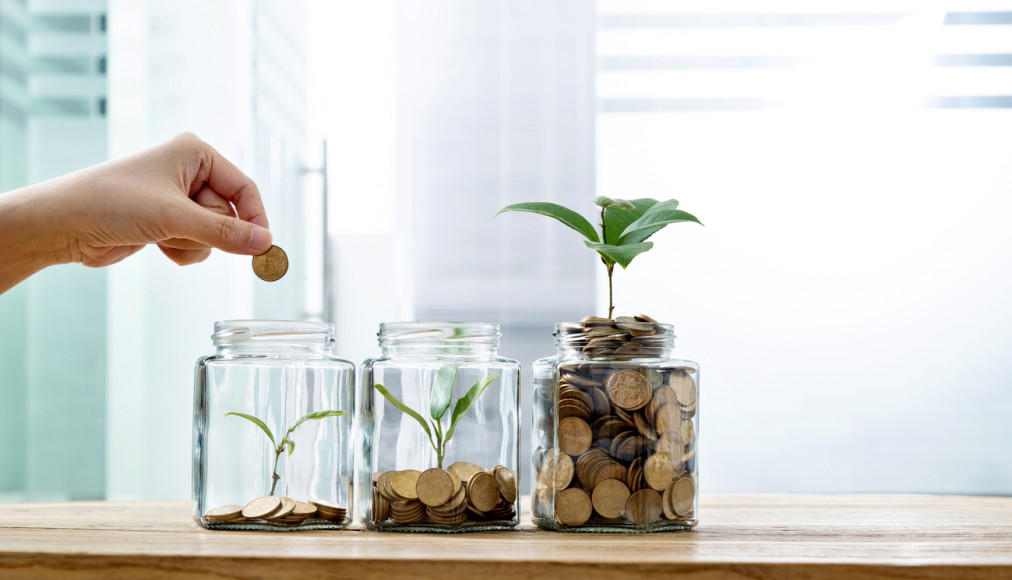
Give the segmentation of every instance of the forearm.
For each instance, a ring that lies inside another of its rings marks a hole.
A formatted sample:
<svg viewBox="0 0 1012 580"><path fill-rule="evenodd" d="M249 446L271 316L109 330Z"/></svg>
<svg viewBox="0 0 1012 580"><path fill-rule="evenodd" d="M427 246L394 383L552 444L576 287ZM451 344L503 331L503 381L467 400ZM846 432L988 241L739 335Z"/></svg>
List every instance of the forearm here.
<svg viewBox="0 0 1012 580"><path fill-rule="evenodd" d="M71 261L67 236L60 230L62 221L61 209L56 193L62 184L56 180L24 188L0 195L0 293L5 292L29 276L51 265Z"/></svg>

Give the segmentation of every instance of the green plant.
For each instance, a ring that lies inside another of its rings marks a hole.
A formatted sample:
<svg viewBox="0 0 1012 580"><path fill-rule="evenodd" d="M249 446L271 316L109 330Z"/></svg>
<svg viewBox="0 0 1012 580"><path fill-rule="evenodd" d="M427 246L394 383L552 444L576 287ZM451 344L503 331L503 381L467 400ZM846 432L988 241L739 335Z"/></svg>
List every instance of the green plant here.
<svg viewBox="0 0 1012 580"><path fill-rule="evenodd" d="M447 445L454 433L459 420L467 413L491 382L500 375L495 375L476 382L456 403L451 414L449 427L444 434L442 420L451 403L453 385L458 367L451 365L440 367L433 379L430 391L430 416L431 425L418 413L397 399L382 384L375 384L374 388L380 392L392 405L417 421L422 427L428 437L430 443L437 455L438 467L442 468Z"/></svg>
<svg viewBox="0 0 1012 580"><path fill-rule="evenodd" d="M328 417L345 415L346 411L330 410L308 413L302 417L286 431L285 435L280 442L276 442L272 432L263 421L251 415L235 412L230 412L225 414L226 417L232 415L243 418L257 425L269 438L274 448L275 454L274 468L272 476L272 483L269 495L273 495L277 483L280 477L277 473L277 469L279 457L287 447L289 457L294 452L295 444L290 438L291 434L303 423L309 420L318 420Z"/></svg>
<svg viewBox="0 0 1012 580"><path fill-rule="evenodd" d="M609 290L609 303L608 318L612 318L614 309L613 290L613 274L615 263L626 269L633 259L653 247L653 243L645 240L669 224L684 222L702 223L693 215L677 209L679 201L672 199L662 201L646 198L632 200L614 199L598 195L592 202L601 208L600 237L590 222L577 212L557 204L545 202L533 202L514 204L505 207L495 215L510 211L531 212L551 217L583 235L585 245L598 253L607 270Z"/></svg>

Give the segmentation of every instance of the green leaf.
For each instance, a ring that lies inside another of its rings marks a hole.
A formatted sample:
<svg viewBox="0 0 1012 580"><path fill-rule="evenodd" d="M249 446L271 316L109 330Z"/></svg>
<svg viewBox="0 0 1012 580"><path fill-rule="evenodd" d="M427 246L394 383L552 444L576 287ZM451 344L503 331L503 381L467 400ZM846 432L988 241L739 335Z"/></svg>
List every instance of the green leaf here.
<svg viewBox="0 0 1012 580"><path fill-rule="evenodd" d="M445 438L444 443L450 440L454 432L458 422L470 409L491 382L496 379L500 375L494 375L491 377L484 379L484 383L480 380L473 385L464 396L457 400L456 404L452 413L450 428Z"/></svg>
<svg viewBox="0 0 1012 580"><path fill-rule="evenodd" d="M452 389L457 369L456 365L448 365L440 368L437 372L432 382L430 397L430 415L437 423L449 407L452 393Z"/></svg>
<svg viewBox="0 0 1012 580"><path fill-rule="evenodd" d="M614 245L593 243L585 241L586 246L595 250L604 257L606 257L621 265L625 269L636 256L653 248L653 242L645 242L618 246Z"/></svg>
<svg viewBox="0 0 1012 580"><path fill-rule="evenodd" d="M642 242L667 225L682 222L693 222L703 225L694 215L676 209L679 203L674 199L661 202L654 205L635 221L628 225L622 233L618 241L620 245Z"/></svg>
<svg viewBox="0 0 1012 580"><path fill-rule="evenodd" d="M634 206L629 202L623 199L618 198L614 199L604 196L598 196L592 200L593 203L603 208L615 207L616 208L626 210L634 209Z"/></svg>
<svg viewBox="0 0 1012 580"><path fill-rule="evenodd" d="M496 215L509 211L531 212L554 218L569 227L585 236L589 240L596 242L600 241L597 233L591 223L578 213L561 205L545 202L528 202L526 203L512 204L499 211Z"/></svg>
<svg viewBox="0 0 1012 580"><path fill-rule="evenodd" d="M330 410L315 412L306 415L299 419L292 427L288 429L287 434L290 434L303 423L309 420L317 420L334 416L334 417L346 414L346 411Z"/></svg>
<svg viewBox="0 0 1012 580"><path fill-rule="evenodd" d="M631 200L634 209L620 209L616 207L605 208L604 215L605 237L604 244L621 245L619 242L620 237L629 225L637 220L648 211L651 207L657 203L657 200L650 198L643 198Z"/></svg>
<svg viewBox="0 0 1012 580"><path fill-rule="evenodd" d="M272 433L263 421L253 416L241 413L233 412L225 413L225 416L232 415L247 419L259 427L269 438L273 446L277 447Z"/></svg>
<svg viewBox="0 0 1012 580"><path fill-rule="evenodd" d="M416 412L397 399L391 394L380 384L375 384L374 388L380 392L387 400L397 408L417 421L422 427L432 443L432 436L430 428L424 419Z"/></svg>
<svg viewBox="0 0 1012 580"><path fill-rule="evenodd" d="M291 456L294 451L295 447L295 442L287 438L282 441L282 445L287 444L288 448L288 455Z"/></svg>

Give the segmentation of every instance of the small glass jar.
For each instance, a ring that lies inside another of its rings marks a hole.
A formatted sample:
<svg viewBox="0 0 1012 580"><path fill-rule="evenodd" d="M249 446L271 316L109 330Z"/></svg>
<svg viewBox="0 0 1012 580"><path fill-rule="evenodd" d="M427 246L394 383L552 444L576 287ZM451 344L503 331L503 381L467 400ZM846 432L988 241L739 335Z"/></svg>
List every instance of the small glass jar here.
<svg viewBox="0 0 1012 580"><path fill-rule="evenodd" d="M299 530L344 528L351 520L352 482L354 472L352 426L354 364L334 356L334 325L329 323L258 320L216 321L212 338L216 354L198 359L195 371L193 477L194 519L202 526L213 529Z"/></svg>
<svg viewBox="0 0 1012 580"><path fill-rule="evenodd" d="M361 367L357 415L361 434L358 485L360 506L364 524L370 529L388 531L450 532L501 530L518 525L519 403L519 362L498 356L499 332L498 324L447 322L381 323L378 334L382 357L365 361Z"/></svg>
<svg viewBox="0 0 1012 580"><path fill-rule="evenodd" d="M590 318L578 323L560 323L556 327L557 356L537 360L533 366L533 474L532 514L535 525L548 530L586 532L651 532L689 529L697 524L698 364L672 357L674 337L672 325L657 323L645 317L621 317L615 320Z"/></svg>

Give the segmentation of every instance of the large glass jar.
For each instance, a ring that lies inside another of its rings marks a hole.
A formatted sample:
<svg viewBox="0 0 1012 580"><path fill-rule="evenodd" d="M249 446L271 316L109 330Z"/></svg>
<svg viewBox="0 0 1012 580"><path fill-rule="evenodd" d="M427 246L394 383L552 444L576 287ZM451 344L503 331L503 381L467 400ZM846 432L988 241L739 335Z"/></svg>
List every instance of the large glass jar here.
<svg viewBox="0 0 1012 580"><path fill-rule="evenodd" d="M216 354L198 359L195 373L193 494L195 520L204 527L215 529L302 530L343 528L351 521L352 481L354 473L352 427L354 364L334 356L334 326L328 323L256 320L215 322L213 337Z"/></svg>
<svg viewBox="0 0 1012 580"><path fill-rule="evenodd" d="M365 361L362 366L357 408L361 439L357 490L364 524L371 529L389 531L457 532L508 529L518 524L519 400L519 362L498 356L499 325L487 323L432 322L381 323L379 331L381 357Z"/></svg>
<svg viewBox="0 0 1012 580"><path fill-rule="evenodd" d="M673 357L674 328L640 315L613 320L590 317L581 322L556 325L557 356L537 360L533 366L533 520L539 527L559 531L598 532L649 532L689 529L697 524L698 364Z"/></svg>

